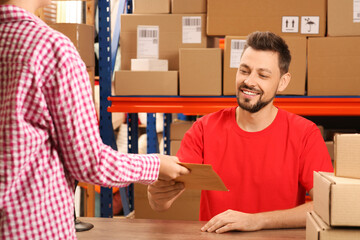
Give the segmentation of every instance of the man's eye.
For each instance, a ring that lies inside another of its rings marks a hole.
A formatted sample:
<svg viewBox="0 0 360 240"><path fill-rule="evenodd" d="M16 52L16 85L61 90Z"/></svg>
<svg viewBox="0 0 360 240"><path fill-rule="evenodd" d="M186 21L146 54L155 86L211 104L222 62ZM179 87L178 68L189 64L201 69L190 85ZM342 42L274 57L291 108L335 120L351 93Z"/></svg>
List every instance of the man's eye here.
<svg viewBox="0 0 360 240"><path fill-rule="evenodd" d="M240 73L244 74L248 74L248 71L240 69L240 71L239 69Z"/></svg>
<svg viewBox="0 0 360 240"><path fill-rule="evenodd" d="M258 75L262 78L268 78L268 76L266 75L260 74Z"/></svg>

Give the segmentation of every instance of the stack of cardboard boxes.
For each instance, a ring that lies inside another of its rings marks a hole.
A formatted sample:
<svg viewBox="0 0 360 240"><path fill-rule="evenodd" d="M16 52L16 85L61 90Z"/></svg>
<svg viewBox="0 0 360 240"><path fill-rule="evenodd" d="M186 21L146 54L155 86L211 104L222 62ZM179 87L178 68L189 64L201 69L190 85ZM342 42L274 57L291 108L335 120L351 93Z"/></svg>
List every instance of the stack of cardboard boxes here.
<svg viewBox="0 0 360 240"><path fill-rule="evenodd" d="M307 214L306 233L306 239L311 240L322 240L331 239L335 240L360 239L360 163L359 159L360 153L360 134L335 134L334 143L335 150L334 154L335 160L335 174L320 172L314 172L314 211Z"/></svg>
<svg viewBox="0 0 360 240"><path fill-rule="evenodd" d="M121 16L121 32L120 36L121 60L121 70L116 73L115 84L115 95L179 95L178 75L180 62L179 55L180 49L196 48L200 50L205 49L207 45L206 28L206 0L192 0L190 5L189 1L177 0L155 0L151 1L147 0L133 0L134 14L125 14ZM155 72L145 71L141 73L137 71L131 71L134 59L140 58L164 59L168 61L168 67L169 71L161 71ZM182 92L182 86L191 89L186 83L182 84L180 79L180 95ZM221 89L221 70L219 76L219 84ZM189 55L185 54L186 59Z"/></svg>
<svg viewBox="0 0 360 240"><path fill-rule="evenodd" d="M359 95L360 85L356 83L359 79L360 50L359 46L360 40L360 3L356 0L306 0L302 1L292 0L280 0L275 3L270 0L225 0L221 1L215 0L133 0L135 14L121 15L121 73L117 73L117 95L179 95L183 96L196 95L202 96L235 95L235 79L246 36L255 31L271 31L284 37L290 48L292 55L292 62L290 68L292 79L287 89L279 94L298 95ZM136 59L139 55L150 54L150 57L168 60L169 70L179 72L179 81L176 85L175 73L151 73L144 75L125 72L131 69L131 59ZM207 48L215 37L225 37L225 48L224 57L218 48ZM140 36L139 32L146 30L152 30L157 37L146 35Z"/></svg>

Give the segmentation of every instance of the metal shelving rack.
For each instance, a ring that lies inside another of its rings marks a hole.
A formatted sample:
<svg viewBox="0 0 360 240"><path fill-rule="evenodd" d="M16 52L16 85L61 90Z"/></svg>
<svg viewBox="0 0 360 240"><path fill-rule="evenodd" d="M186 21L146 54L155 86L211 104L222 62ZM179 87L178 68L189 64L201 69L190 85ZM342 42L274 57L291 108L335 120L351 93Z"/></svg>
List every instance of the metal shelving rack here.
<svg viewBox="0 0 360 240"><path fill-rule="evenodd" d="M99 61L100 109L100 134L104 143L110 146L114 149L117 149L115 141L111 118L111 112L128 112L128 153L137 153L138 149L137 138L138 121L137 112L154 112L147 114L148 153L154 153L158 151L155 121L155 113L160 112L164 113L164 150L165 154L170 154L170 148L169 131L171 120L171 113L183 113L191 115L200 115L210 113L228 107L237 106L235 97L176 97L172 96L168 97L149 96L139 97L125 97L111 96L111 80L113 65L112 61L113 57L115 44L111 44L110 27L110 0L99 0L98 4L99 10L99 35L100 57ZM275 105L288 111L297 114L307 116L360 116L360 97L356 96L352 97L314 97L301 96L297 97L277 97L275 100ZM101 188L101 217L112 217L112 190L108 188ZM124 212L125 216L134 209L132 186L120 189ZM127 0L128 11L131 11L131 0ZM121 29L118 29L114 32L119 33Z"/></svg>

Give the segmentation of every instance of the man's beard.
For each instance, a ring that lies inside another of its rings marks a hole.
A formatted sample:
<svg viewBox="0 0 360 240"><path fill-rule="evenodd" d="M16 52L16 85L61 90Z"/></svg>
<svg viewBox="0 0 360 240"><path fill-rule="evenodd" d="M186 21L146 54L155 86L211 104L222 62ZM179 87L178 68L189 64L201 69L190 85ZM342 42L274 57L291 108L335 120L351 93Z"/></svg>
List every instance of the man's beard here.
<svg viewBox="0 0 360 240"><path fill-rule="evenodd" d="M257 102L255 104L251 105L250 104L250 99L245 98L245 103L241 103L239 99L239 94L236 96L238 104L240 108L247 111L251 113L255 113L257 112L269 104L275 98L276 94L276 91L275 94L270 99L266 101L262 101L263 92L264 91L253 88L252 88L243 83L239 88L238 90L240 93L241 89L247 89L251 91L261 92L260 93L259 98Z"/></svg>

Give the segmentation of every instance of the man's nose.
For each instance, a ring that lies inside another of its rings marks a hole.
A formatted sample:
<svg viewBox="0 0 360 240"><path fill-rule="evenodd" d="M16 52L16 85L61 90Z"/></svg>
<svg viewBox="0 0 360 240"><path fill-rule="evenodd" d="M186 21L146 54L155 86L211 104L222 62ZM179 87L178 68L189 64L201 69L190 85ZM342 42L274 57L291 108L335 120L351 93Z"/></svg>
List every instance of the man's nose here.
<svg viewBox="0 0 360 240"><path fill-rule="evenodd" d="M249 86L255 86L256 84L256 77L254 73L252 73L248 75L244 81L245 84Z"/></svg>

